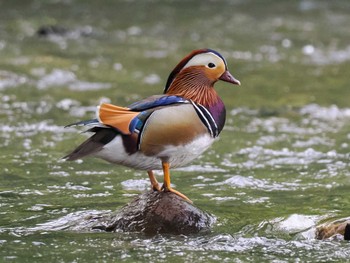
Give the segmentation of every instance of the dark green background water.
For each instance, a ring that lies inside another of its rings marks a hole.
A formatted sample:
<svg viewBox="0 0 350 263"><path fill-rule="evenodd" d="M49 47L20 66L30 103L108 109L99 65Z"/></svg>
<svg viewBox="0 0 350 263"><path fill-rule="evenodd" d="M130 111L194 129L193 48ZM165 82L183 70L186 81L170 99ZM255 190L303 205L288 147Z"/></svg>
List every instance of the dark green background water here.
<svg viewBox="0 0 350 263"><path fill-rule="evenodd" d="M346 0L318 1L314 0L296 1L85 1L72 0L29 1L10 0L0 2L0 257L0 261L13 262L254 262L319 262L344 261L349 258L349 243L337 240L319 241L314 239L314 227L323 220L349 216L350 86L350 2ZM216 86L227 107L227 124L220 138L209 151L188 167L173 171L172 181L176 188L191 198L198 207L215 215L218 220L211 233L188 236L161 235L150 237L135 233L97 233L64 231L71 223L89 215L115 210L149 187L146 173L111 165L95 159L86 159L81 162L65 163L59 159L85 138L74 129L63 129L64 125L94 116L95 106L104 101L125 105L147 96L161 93L168 74L180 59L192 50L204 47L213 48L225 56L232 74L242 82L242 86L236 87L220 82ZM57 25L59 33L40 37L37 33L39 27Z"/></svg>

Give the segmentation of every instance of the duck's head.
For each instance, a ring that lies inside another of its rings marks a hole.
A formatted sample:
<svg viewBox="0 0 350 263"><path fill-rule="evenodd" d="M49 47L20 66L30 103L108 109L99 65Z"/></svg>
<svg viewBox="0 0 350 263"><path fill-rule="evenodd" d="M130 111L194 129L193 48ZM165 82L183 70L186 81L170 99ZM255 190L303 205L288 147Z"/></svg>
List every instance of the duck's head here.
<svg viewBox="0 0 350 263"><path fill-rule="evenodd" d="M179 63L173 70L169 76L165 88L164 93L181 95L185 91L193 93L204 91L205 92L206 88L212 88L216 81L221 80L236 85L240 85L240 81L234 78L228 70L226 61L221 54L216 51L209 49L200 49L193 51L179 62Z"/></svg>

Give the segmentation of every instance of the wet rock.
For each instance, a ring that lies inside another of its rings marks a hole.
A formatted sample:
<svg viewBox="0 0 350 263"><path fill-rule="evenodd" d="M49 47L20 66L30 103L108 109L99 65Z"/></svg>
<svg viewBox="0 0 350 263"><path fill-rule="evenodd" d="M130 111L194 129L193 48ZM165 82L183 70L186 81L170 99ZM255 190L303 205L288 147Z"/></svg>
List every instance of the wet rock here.
<svg viewBox="0 0 350 263"><path fill-rule="evenodd" d="M350 240L350 224L348 223L347 223L344 230L344 240Z"/></svg>
<svg viewBox="0 0 350 263"><path fill-rule="evenodd" d="M37 31L37 35L43 37L45 37L51 35L58 35L63 36L67 34L68 30L64 27L57 25L44 25L46 26L41 26Z"/></svg>
<svg viewBox="0 0 350 263"><path fill-rule="evenodd" d="M66 215L62 217L45 223L39 224L35 227L29 229L32 231L69 231L86 232L95 231L118 232L136 232L143 233L147 235L154 235L159 233L174 234L192 234L209 230L216 220L214 216L203 211L172 193L150 191L139 195L136 198L116 212L92 210L77 211Z"/></svg>
<svg viewBox="0 0 350 263"><path fill-rule="evenodd" d="M339 219L334 221L328 222L321 225L316 228L316 238L321 240L331 238L338 235L342 236L345 240L350 240L350 218L342 218L344 219Z"/></svg>
<svg viewBox="0 0 350 263"><path fill-rule="evenodd" d="M61 37L71 39L76 39L82 37L86 37L90 36L93 32L93 28L92 27L87 25L85 26L73 28L69 28L59 25L44 25L40 27L39 27L37 31L36 32L37 36L46 38L55 37Z"/></svg>
<svg viewBox="0 0 350 263"><path fill-rule="evenodd" d="M121 231L134 232L142 232L146 234L168 233L175 234L188 234L197 233L201 231L209 230L215 221L215 217L203 211L172 193L166 192L159 192L151 191L142 194L114 214L104 218L100 218L96 224L96 225L91 228L109 232Z"/></svg>

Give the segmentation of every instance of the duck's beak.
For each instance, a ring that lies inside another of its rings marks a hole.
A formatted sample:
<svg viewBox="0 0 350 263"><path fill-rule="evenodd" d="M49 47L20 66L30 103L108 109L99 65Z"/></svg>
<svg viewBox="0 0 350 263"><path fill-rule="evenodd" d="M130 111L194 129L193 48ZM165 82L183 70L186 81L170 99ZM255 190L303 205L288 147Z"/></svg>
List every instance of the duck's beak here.
<svg viewBox="0 0 350 263"><path fill-rule="evenodd" d="M234 78L231 73L227 70L220 76L219 80L220 80L231 83L237 85L241 85L240 81Z"/></svg>

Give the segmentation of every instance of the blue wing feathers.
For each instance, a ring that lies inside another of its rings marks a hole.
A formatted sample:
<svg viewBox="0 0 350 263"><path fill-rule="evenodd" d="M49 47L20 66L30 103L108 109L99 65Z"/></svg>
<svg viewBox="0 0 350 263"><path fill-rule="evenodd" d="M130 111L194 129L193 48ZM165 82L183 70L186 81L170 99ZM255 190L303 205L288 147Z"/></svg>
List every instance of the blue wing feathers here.
<svg viewBox="0 0 350 263"><path fill-rule="evenodd" d="M130 110L135 111L140 111L140 114L135 117L131 122L129 128L130 132L134 132L135 130L136 129L140 131L148 117L150 116L157 107L165 106L173 104L184 103L189 103L189 101L183 98L178 96L156 95L134 103L130 105L129 106Z"/></svg>
<svg viewBox="0 0 350 263"><path fill-rule="evenodd" d="M128 106L131 110L136 111L142 111L153 108L161 106L165 106L178 103L186 103L190 102L182 97L176 96L158 95L156 96L152 96L143 100L134 103Z"/></svg>
<svg viewBox="0 0 350 263"><path fill-rule="evenodd" d="M185 103L191 103L182 97L171 95L173 96L161 95L155 95L134 103L127 107L132 111L140 112L131 122L129 126L129 130L131 133L135 131L135 129L140 130L142 129L142 127L147 119L153 112L157 107L166 106L174 104ZM81 126L89 126L105 128L110 127L103 124L97 119L85 120L70 124L64 127ZM92 131L90 128L88 131Z"/></svg>

